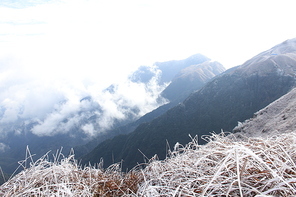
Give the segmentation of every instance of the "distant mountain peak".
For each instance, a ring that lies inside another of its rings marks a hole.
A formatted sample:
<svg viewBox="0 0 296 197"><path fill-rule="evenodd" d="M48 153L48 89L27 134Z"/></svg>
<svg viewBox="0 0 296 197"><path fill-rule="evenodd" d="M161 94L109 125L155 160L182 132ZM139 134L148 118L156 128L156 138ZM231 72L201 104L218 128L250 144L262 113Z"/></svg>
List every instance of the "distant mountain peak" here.
<svg viewBox="0 0 296 197"><path fill-rule="evenodd" d="M203 80L207 80L208 78L206 73L207 73L212 76L210 78L225 71L225 69L222 64L221 64L218 62L208 60L210 61L206 61L200 64L195 64L187 67L183 69L177 74L173 80L177 78L184 78L188 76L189 75L194 75L198 74L200 78L207 78Z"/></svg>
<svg viewBox="0 0 296 197"><path fill-rule="evenodd" d="M160 71L159 82L162 85L166 83L169 83L175 76L177 74L183 69L191 65L195 65L210 60L209 58L201 54L195 54L185 59L179 60L174 60L162 62L155 62L154 66L143 66L139 67L137 71L134 72L130 78L133 82L142 82L147 83L154 75L155 77L156 71Z"/></svg>
<svg viewBox="0 0 296 197"><path fill-rule="evenodd" d="M199 53L192 55L189 57L185 59L188 60L198 60L202 58L206 58L210 60L210 59L203 55Z"/></svg>
<svg viewBox="0 0 296 197"><path fill-rule="evenodd" d="M193 92L201 88L204 84L217 75L225 71L225 69L221 63L217 62L208 60L199 64L194 64L184 68L177 74L175 76L171 82L163 92L161 93L163 97L167 98L171 101L176 100L176 98L181 102Z"/></svg>
<svg viewBox="0 0 296 197"><path fill-rule="evenodd" d="M296 38L292 38L294 39L289 39L273 47L269 50L265 51L267 52L271 55L276 55L289 53L294 52L296 51Z"/></svg>
<svg viewBox="0 0 296 197"><path fill-rule="evenodd" d="M257 74L262 76L268 74L266 73L275 72L281 75L286 75L295 76L296 71L296 67L295 63L296 59L296 38L287 40L257 55L250 59L233 71L233 75L238 73L248 75Z"/></svg>

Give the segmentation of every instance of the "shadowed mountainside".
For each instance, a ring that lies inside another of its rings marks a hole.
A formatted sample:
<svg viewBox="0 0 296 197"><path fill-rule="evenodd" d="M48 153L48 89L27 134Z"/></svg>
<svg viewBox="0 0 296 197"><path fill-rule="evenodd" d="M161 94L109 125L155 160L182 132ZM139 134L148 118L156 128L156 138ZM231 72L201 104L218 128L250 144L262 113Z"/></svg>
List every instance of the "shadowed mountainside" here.
<svg viewBox="0 0 296 197"><path fill-rule="evenodd" d="M118 136L110 140L105 141L98 146L90 153L82 159L86 162L97 163L102 156L106 167L114 162L123 161L123 169L132 167L139 163L144 162L146 158L151 158L155 153L162 159L166 157L167 143L172 147L177 141L185 145L190 139L187 134L201 136L213 131L218 132L222 129L226 131L230 131L236 126L238 121L243 121L252 117L255 112L263 108L291 90L295 85L296 79L295 72L296 68L295 39L292 39L280 44L267 51L256 56L240 66L229 70L210 81L204 87L187 98L184 102L169 110L164 114L148 123L144 123L138 126L135 131L127 135Z"/></svg>
<svg viewBox="0 0 296 197"><path fill-rule="evenodd" d="M80 146L75 148L76 156L79 157L89 152L94 148L100 143L107 139L120 134L125 134L129 133L133 131L142 123L149 122L163 114L168 110L173 107L177 105L190 95L194 91L196 91L203 87L207 82L218 74L223 72L225 69L219 62L206 61L201 63L192 65L188 65L183 69L173 78L171 83L165 88L161 94L164 98L168 99L169 102L146 114L137 120L128 124L113 129L106 132L106 136L101 136L91 141L85 145ZM201 58L199 54L198 56L192 56L188 59L191 61L180 60L180 64L184 67L184 62L194 63L199 62L199 60L193 61L193 57ZM178 61L171 61L175 63L171 65L175 67ZM164 63L164 65L168 66L168 63Z"/></svg>

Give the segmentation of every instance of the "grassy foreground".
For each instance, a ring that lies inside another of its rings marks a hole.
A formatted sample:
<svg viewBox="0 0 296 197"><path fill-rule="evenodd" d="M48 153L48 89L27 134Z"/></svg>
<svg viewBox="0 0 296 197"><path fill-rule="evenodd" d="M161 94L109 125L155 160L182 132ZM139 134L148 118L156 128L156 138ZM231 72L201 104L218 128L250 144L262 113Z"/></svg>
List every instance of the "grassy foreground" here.
<svg viewBox="0 0 296 197"><path fill-rule="evenodd" d="M232 134L226 136L222 133L204 137L209 142L205 145L198 145L197 138L192 138L191 142L184 146L177 143L164 161L159 161L156 156L150 160L144 169L139 166L126 173L121 172L120 164L115 164L106 169L100 167L102 163L91 167L81 167L75 159L73 153L66 157L58 152L54 155L54 159L50 161L48 154L36 161L32 161L32 156L28 153L26 160L20 163L24 170L10 179L0 187L0 196L254 196L258 195L285 196L296 196L296 134L293 132L284 134L271 136L270 138L237 138Z"/></svg>

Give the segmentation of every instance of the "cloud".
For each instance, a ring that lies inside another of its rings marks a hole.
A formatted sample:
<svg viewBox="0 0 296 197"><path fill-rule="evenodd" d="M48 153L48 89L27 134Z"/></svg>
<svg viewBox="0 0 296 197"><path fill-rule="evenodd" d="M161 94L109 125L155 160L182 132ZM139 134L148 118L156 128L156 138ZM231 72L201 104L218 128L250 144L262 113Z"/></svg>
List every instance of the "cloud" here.
<svg viewBox="0 0 296 197"><path fill-rule="evenodd" d="M107 130L119 122L124 122L127 117L136 118L150 111L159 105L157 98L162 88L157 83L157 72L154 79L145 84L128 80L128 75L140 65L152 65L153 62L184 58L199 52L223 63L226 67L240 64L248 58L292 36L296 26L292 25L294 16L293 6L288 6L292 0L281 4L264 1L260 3L253 1L241 4L233 1L207 1L203 3L194 0L182 1L141 1L129 0L125 1L69 0L10 1L6 0L0 2L0 122L1 134L8 132L23 132L19 128L25 124L28 129L37 135L54 135L58 133L70 133L75 130L90 135ZM104 91L110 84L114 84L114 92ZM278 26L287 31L279 33L275 30L274 26ZM272 17L279 10L286 10L276 18ZM270 8L262 15L267 2ZM258 30L255 35L253 30L255 26ZM252 9L252 15L247 14Z"/></svg>
<svg viewBox="0 0 296 197"><path fill-rule="evenodd" d="M94 128L94 125L92 124L86 124L81 127L84 132L86 135L91 137L95 136L97 132L96 131Z"/></svg>
<svg viewBox="0 0 296 197"><path fill-rule="evenodd" d="M0 75L1 84L0 89L2 93L0 96L0 125L2 128L2 134L9 132L13 132L17 134L24 132L24 128L28 128L30 132L39 136L50 136L58 134L73 134L90 136L94 136L111 128L118 123L135 119L141 116L167 101L158 99L159 95L165 86L159 86L158 81L160 71L154 70L153 76L148 83L135 82L131 81L129 75L122 75L120 80L113 84L113 91L106 90L107 85L106 81L101 81L91 76L80 76L75 79L69 78L56 77L52 75L45 77L36 75L32 75L31 70L22 66L22 62L13 61L13 67L6 66L12 62L5 59L1 59L3 66Z"/></svg>
<svg viewBox="0 0 296 197"><path fill-rule="evenodd" d="M152 110L162 104L166 102L164 99L160 102L158 98L161 91L163 90L164 86L162 87L157 84L157 75L150 80L149 84L131 82L127 78L126 83L116 84L113 92L105 91L88 92L89 94L89 98L81 100L83 98L76 95L69 96L65 102L55 107L54 111L48 114L43 120L38 119L38 124L32 128L32 132L37 135L43 136L44 135L54 135L58 133L67 133L74 129L80 130L87 135L94 136L111 128L117 122L128 120L132 120L137 118Z"/></svg>
<svg viewBox="0 0 296 197"><path fill-rule="evenodd" d="M3 143L0 143L0 152L4 152L9 149L9 146Z"/></svg>

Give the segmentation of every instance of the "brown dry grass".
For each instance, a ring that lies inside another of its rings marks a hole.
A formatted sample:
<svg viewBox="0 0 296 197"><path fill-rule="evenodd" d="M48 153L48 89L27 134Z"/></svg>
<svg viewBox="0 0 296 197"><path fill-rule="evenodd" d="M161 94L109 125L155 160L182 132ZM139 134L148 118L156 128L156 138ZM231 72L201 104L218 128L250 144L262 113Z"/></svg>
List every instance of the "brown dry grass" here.
<svg viewBox="0 0 296 197"><path fill-rule="evenodd" d="M115 164L106 169L92 166L83 168L77 164L77 162L72 155L65 157L60 161L56 160L52 162L49 159L48 154L33 163L30 163L30 167L25 169L21 172L12 178L0 187L0 196L70 196L90 196L88 197L97 196L104 196L108 197L115 196L135 196L138 189L139 183L143 182L143 177L140 171L133 170L127 173L121 173L120 164ZM27 160L32 158L30 156Z"/></svg>
<svg viewBox="0 0 296 197"><path fill-rule="evenodd" d="M240 196L252 196L261 195L284 196L296 196L296 134L292 133L275 136L267 139L259 138L246 138L242 140L235 139L233 135L226 137L223 134L207 136L208 144L202 146L197 143L196 137L190 143L185 146L177 144L171 154L171 156L164 161L154 161L148 165L144 171L146 183L142 184L138 192L138 196Z"/></svg>
<svg viewBox="0 0 296 197"><path fill-rule="evenodd" d="M104 196L108 197L115 196L253 196L260 195L283 196L296 196L296 136L294 132L275 136L266 139L260 138L250 138L236 139L234 135L225 136L224 133L205 137L209 142L205 145L198 145L197 138L193 138L191 142L184 146L176 144L173 151L171 151L169 157L163 161L152 159L147 165L145 169L135 168L129 172L123 173L120 167L120 163L112 165L106 169L92 166L83 168L78 165L73 155L50 161L47 155L34 162L30 156L25 161L31 160L30 166L12 178L0 187L0 196ZM27 166L22 163L23 168ZM54 156L57 158L62 156Z"/></svg>

